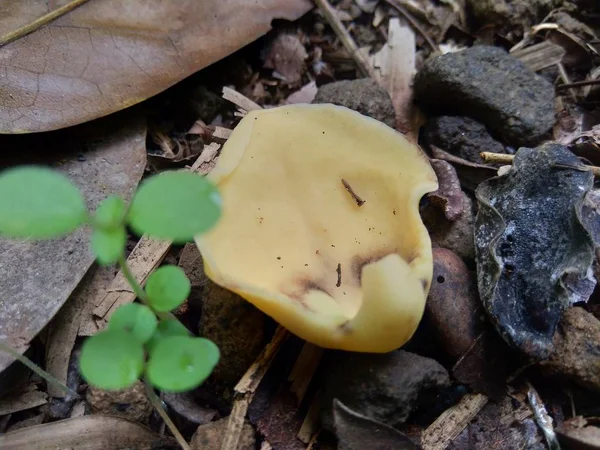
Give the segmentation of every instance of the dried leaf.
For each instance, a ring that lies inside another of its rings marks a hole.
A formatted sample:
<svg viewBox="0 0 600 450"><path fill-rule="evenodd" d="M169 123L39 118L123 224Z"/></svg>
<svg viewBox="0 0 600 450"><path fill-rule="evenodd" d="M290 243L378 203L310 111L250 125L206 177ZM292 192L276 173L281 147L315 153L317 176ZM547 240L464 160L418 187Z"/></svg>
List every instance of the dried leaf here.
<svg viewBox="0 0 600 450"><path fill-rule="evenodd" d="M41 135L11 136L0 136L0 146L6 150L1 166L25 163L47 164L51 161L58 161L55 168L70 178L81 190L90 208L94 209L99 201L112 194L118 194L129 200L143 174L145 166L145 126L137 118L129 119L120 114L110 118L68 130ZM4 293L0 305L0 337L7 339L9 344L22 351L59 310L95 260L89 248L90 228L82 228L67 236L59 239L39 241L0 240L0 292ZM0 353L0 372L13 360L7 355ZM85 153L79 153L82 149L87 149Z"/></svg>
<svg viewBox="0 0 600 450"><path fill-rule="evenodd" d="M164 393L163 398L164 402L168 404L174 411L192 423L199 425L205 424L210 422L217 416L217 411L212 409L204 408L198 404L192 392L187 392L183 393Z"/></svg>
<svg viewBox="0 0 600 450"><path fill-rule="evenodd" d="M366 449L375 450L386 450L390 449L399 450L416 450L421 448L417 445L405 435L397 430L383 423L360 414L352 410L336 399L333 403L334 426L338 441L338 450L362 450Z"/></svg>
<svg viewBox="0 0 600 450"><path fill-rule="evenodd" d="M555 430L561 444L566 448L570 448L582 450L600 450L600 419L596 418L586 418L578 416L564 422L562 425Z"/></svg>
<svg viewBox="0 0 600 450"><path fill-rule="evenodd" d="M148 2L141 0L124 1L90 1L51 23L1 48L0 69L2 76L2 95L0 99L0 133L16 133L46 131L77 124L123 109L157 94L186 77L234 52L267 32L273 19L296 20L313 6L309 0L260 0L249 2L242 0L182 0L175 2ZM4 5L0 22L0 37L48 11L46 0L31 0L27 2L11 1Z"/></svg>
<svg viewBox="0 0 600 450"><path fill-rule="evenodd" d="M0 416L11 414L33 408L43 405L47 403L47 397L46 393L39 391L35 384L31 384L26 387L24 391L18 391L0 400Z"/></svg>
<svg viewBox="0 0 600 450"><path fill-rule="evenodd" d="M299 84L306 67L305 61L308 57L308 53L297 35L283 32L275 37L268 47L264 65L265 68L272 69L276 72L278 78L291 86L295 86Z"/></svg>
<svg viewBox="0 0 600 450"><path fill-rule="evenodd" d="M148 450L159 448L176 450L180 448L173 438L158 435L135 422L122 418L100 415L89 415L35 426L0 435L0 447L4 450L41 449L65 449L69 448L91 450L119 450L127 448L134 448L138 450Z"/></svg>
<svg viewBox="0 0 600 450"><path fill-rule="evenodd" d="M465 195L462 191L456 171L452 165L446 161L434 159L430 161L438 179L439 187L435 192L428 194L429 199L434 203L442 207L446 218L450 221L455 221L465 212Z"/></svg>
<svg viewBox="0 0 600 450"><path fill-rule="evenodd" d="M533 359L546 359L552 350L552 340L560 318L569 304L569 295L564 278L569 274L585 279L594 258L593 240L581 222L581 207L585 195L593 186L592 172L581 170L582 164L576 156L560 145L549 143L535 149L521 148L516 154L511 171L506 175L488 180L478 187L476 194L479 205L475 234L479 292L483 303L496 328L506 341Z"/></svg>

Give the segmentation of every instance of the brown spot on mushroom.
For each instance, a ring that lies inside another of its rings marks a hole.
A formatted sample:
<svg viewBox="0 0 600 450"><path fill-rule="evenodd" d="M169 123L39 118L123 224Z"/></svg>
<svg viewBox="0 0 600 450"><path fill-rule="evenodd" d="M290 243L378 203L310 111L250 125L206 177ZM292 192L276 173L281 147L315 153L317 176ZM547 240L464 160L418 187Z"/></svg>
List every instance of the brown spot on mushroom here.
<svg viewBox="0 0 600 450"><path fill-rule="evenodd" d="M337 280L336 287L340 287L342 282L341 279L341 263L338 263L336 270L337 274Z"/></svg>
<svg viewBox="0 0 600 450"><path fill-rule="evenodd" d="M388 255L397 252L393 251L382 250L382 251L376 253L368 256L363 255L359 255L355 256L352 260L350 271L351 277L358 282L360 286L362 282L362 271L364 266L375 262L383 258Z"/></svg>

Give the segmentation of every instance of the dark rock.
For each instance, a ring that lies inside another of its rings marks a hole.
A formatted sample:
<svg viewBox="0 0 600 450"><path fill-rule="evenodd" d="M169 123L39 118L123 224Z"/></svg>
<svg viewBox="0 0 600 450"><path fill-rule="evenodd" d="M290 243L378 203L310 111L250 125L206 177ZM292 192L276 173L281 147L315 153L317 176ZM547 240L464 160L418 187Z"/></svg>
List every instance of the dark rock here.
<svg viewBox="0 0 600 450"><path fill-rule="evenodd" d="M387 425L368 417L361 415L345 406L338 400L334 400L334 422L335 430L338 441L338 450L362 450L366 449L375 450L418 450L419 447L405 435L397 430Z"/></svg>
<svg viewBox="0 0 600 450"><path fill-rule="evenodd" d="M434 145L456 156L475 163L485 164L478 154L483 151L497 153L506 153L504 146L490 135L485 126L475 120L468 117L454 116L442 116L430 118L423 129L423 140L425 145Z"/></svg>
<svg viewBox="0 0 600 450"><path fill-rule="evenodd" d="M394 427L404 423L421 401L436 394L442 389L450 385L448 373L439 363L434 360L401 350L383 354L339 353L335 355L325 381L322 417L324 426L331 430L333 425L332 414L333 400L337 399L356 412Z"/></svg>
<svg viewBox="0 0 600 450"><path fill-rule="evenodd" d="M474 237L474 225L475 217L473 209L473 202L470 197L466 196L462 198L466 204L463 214L453 221L447 220L443 212L438 208L431 204L425 205L421 210L422 219L429 233L433 246L450 249L465 261L473 261L475 256Z"/></svg>
<svg viewBox="0 0 600 450"><path fill-rule="evenodd" d="M415 99L424 110L433 115L451 115L468 116L482 123L502 141L514 146L537 144L554 125L554 88L550 83L528 69L518 60L499 47L485 46L475 46L465 50L428 59L415 78L414 85Z"/></svg>
<svg viewBox="0 0 600 450"><path fill-rule="evenodd" d="M217 421L204 425L199 426L197 430L194 434L191 441L191 446L192 450L220 450L226 431L229 418L224 418ZM254 430L251 425L246 422L243 426L241 435L236 450L256 450L256 442Z"/></svg>
<svg viewBox="0 0 600 450"><path fill-rule="evenodd" d="M545 15L562 4L565 0L468 0L467 5L480 26L493 25L499 26L502 30L506 29L517 28L521 31L539 23Z"/></svg>
<svg viewBox="0 0 600 450"><path fill-rule="evenodd" d="M146 395L144 385L141 381L137 381L132 387L125 389L114 391L108 391L95 388L91 385L86 392L86 400L92 412L96 413L112 415L123 417L145 424L147 424L152 411L152 406Z"/></svg>
<svg viewBox="0 0 600 450"><path fill-rule="evenodd" d="M533 359L545 359L551 354L553 336L563 313L570 304L569 286L578 279L586 279L595 258L592 238L581 221L583 199L594 183L592 172L581 170L582 164L577 157L562 146L549 143L534 149L522 148L516 153L511 170L506 175L489 179L478 186L476 194L479 205L475 229L476 258L480 298L497 330L509 344Z"/></svg>
<svg viewBox="0 0 600 450"><path fill-rule="evenodd" d="M395 112L392 101L387 91L370 79L359 79L355 80L347 80L339 81L320 86L313 103L330 103L346 107L384 123L391 127L395 126Z"/></svg>
<svg viewBox="0 0 600 450"><path fill-rule="evenodd" d="M579 307L572 307L565 312L554 338L554 351L548 360L542 363L543 370L547 373L569 379L588 389L600 392L600 321L592 314Z"/></svg>
<svg viewBox="0 0 600 450"><path fill-rule="evenodd" d="M251 304L236 294L209 281L206 291L199 327L199 335L213 341L219 348L221 357L211 376L215 380L230 385L236 384L262 350L264 342L266 322L266 316Z"/></svg>

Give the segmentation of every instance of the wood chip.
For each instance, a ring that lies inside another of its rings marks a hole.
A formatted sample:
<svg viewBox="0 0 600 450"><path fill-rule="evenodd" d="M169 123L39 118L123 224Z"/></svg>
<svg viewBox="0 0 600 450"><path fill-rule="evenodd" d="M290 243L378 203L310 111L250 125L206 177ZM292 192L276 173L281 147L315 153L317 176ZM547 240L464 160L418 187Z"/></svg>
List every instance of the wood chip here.
<svg viewBox="0 0 600 450"><path fill-rule="evenodd" d="M194 172L199 174L206 175L214 168L219 150L221 148L220 144L212 143L205 146L202 152L191 167L190 170Z"/></svg>
<svg viewBox="0 0 600 450"><path fill-rule="evenodd" d="M224 99L229 101L246 111L250 111L262 109L262 107L254 102L233 89L227 87L223 87L222 96Z"/></svg>
<svg viewBox="0 0 600 450"><path fill-rule="evenodd" d="M415 34L409 27L401 25L399 19L393 18L389 20L388 40L381 50L370 58L370 62L373 67L374 79L378 84L388 91L393 103L396 114L396 129L408 135L416 141L414 112L412 106L412 80L416 70L416 47Z"/></svg>
<svg viewBox="0 0 600 450"><path fill-rule="evenodd" d="M565 52L564 48L549 41L543 41L543 42L512 52L512 56L516 57L526 66L531 70L535 72L562 62Z"/></svg>
<svg viewBox="0 0 600 450"><path fill-rule="evenodd" d="M290 391L296 395L299 404L302 402L314 375L321 361L321 359L324 353L324 349L313 344L305 343L288 378L291 383Z"/></svg>
<svg viewBox="0 0 600 450"><path fill-rule="evenodd" d="M421 443L423 450L444 450L466 427L471 421L488 402L488 397L482 394L466 394L459 403L442 413L423 433Z"/></svg>
<svg viewBox="0 0 600 450"><path fill-rule="evenodd" d="M237 450L239 441L243 428L247 411L254 394L266 372L271 365L278 351L289 336L289 332L284 328L279 326L270 342L263 350L256 360L245 373L234 389L235 397L232 410L229 418L226 433L220 450Z"/></svg>
<svg viewBox="0 0 600 450"><path fill-rule="evenodd" d="M39 391L36 385L32 383L25 388L25 390L13 393L0 400L0 416L2 416L34 408L43 405L47 403L47 393ZM1 445L0 448L4 448Z"/></svg>
<svg viewBox="0 0 600 450"><path fill-rule="evenodd" d="M310 442L314 440L315 436L319 433L320 425L320 417L322 405L322 394L320 391L313 400L298 433L298 438L306 444L310 444Z"/></svg>

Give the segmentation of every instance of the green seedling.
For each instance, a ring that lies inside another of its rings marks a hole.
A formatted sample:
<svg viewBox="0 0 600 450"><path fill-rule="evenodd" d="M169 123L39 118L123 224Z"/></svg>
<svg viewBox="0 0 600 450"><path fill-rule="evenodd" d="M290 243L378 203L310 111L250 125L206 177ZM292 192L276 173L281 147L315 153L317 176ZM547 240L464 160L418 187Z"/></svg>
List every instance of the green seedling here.
<svg viewBox="0 0 600 450"><path fill-rule="evenodd" d="M92 227L91 250L100 265L118 264L141 303L121 305L110 318L106 329L86 339L82 347L80 359L80 373L89 384L105 390L115 390L130 387L142 376L153 387L164 391L179 392L195 388L208 377L219 360L220 354L216 345L207 339L194 336L170 313L183 303L190 294L190 282L178 266L166 265L150 274L144 288L137 282L126 262L125 251L128 227L137 234L179 243L192 241L195 236L208 230L218 221L221 210L221 199L216 187L203 177L186 171L169 171L150 177L140 184L129 206L118 196L111 196L103 200L92 214L79 190L64 176L50 168L39 166L21 166L0 172L0 235L11 238L51 239L64 235L84 226ZM1 348L23 361L24 357L2 343ZM38 369L49 381L57 382L52 376Z"/></svg>

